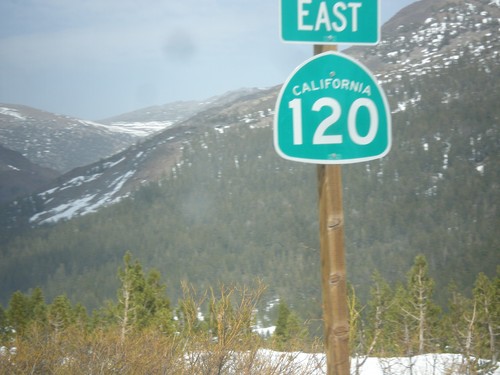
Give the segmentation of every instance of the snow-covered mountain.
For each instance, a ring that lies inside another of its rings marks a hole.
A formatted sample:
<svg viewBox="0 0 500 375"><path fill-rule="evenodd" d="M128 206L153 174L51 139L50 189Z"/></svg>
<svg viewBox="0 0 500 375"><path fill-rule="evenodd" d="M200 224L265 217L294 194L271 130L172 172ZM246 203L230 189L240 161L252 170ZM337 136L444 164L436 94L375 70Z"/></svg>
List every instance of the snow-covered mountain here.
<svg viewBox="0 0 500 375"><path fill-rule="evenodd" d="M129 146L134 142L134 137L118 129L94 122L51 113L25 106L8 104L0 104L0 144L21 154L33 163L64 173L76 167L91 163L102 158L108 157Z"/></svg>
<svg viewBox="0 0 500 375"><path fill-rule="evenodd" d="M203 101L177 102L142 109L97 122L78 119L67 116L55 114L21 105L0 104L0 203L6 202L36 192L52 183L56 185L63 181L59 189L52 187L49 191L59 192L64 190L67 198L70 191L76 194L63 204L69 210L64 210L59 207L54 209L63 211L54 220L71 217L75 214L93 212L100 206L119 201L138 185L134 182L128 181L135 172L130 171L122 176L116 176L113 167L121 163L122 157L116 155L139 141L176 124L212 106L219 106L243 96L259 90L255 89L241 89ZM88 176L81 176L82 170L70 171L96 162L100 166L92 167L101 171ZM97 178L101 176L98 191L94 194L80 188ZM68 175L56 181L56 177L66 173ZM97 162L110 157L109 161ZM13 159L13 153L18 153L17 157ZM49 195L45 192L41 197ZM81 206L81 210L74 207ZM128 188L122 189L126 184ZM156 173L153 178L158 178Z"/></svg>
<svg viewBox="0 0 500 375"><path fill-rule="evenodd" d="M406 76L416 79L422 76L432 74L439 75L440 71L458 62L482 65L487 61L500 63L500 0L420 0L403 9L383 26L383 36L380 44L374 47L355 47L348 50L349 54L362 61L375 72L377 77L382 84L397 84ZM407 101L418 101L418 93Z"/></svg>
<svg viewBox="0 0 500 375"><path fill-rule="evenodd" d="M84 167L77 168L60 177L50 187L30 198L41 209L30 217L30 224L41 224L52 223L93 212L101 208L117 202L150 181L156 181L172 173L172 170L179 167L185 162L182 157L183 149L190 146L190 142L206 132L214 132L223 133L225 128L235 126L270 126L272 122L273 107L278 88L257 90L239 90L214 99L205 105L205 110L199 112L187 120L171 125L157 135L147 138L124 151Z"/></svg>
<svg viewBox="0 0 500 375"><path fill-rule="evenodd" d="M219 106L259 90L255 89L240 89L201 101L176 102L142 109L110 118L97 121L89 121L52 113L21 105L5 104L0 103L0 144L14 151L18 152L35 164L58 171L62 174L76 168L91 164L99 160L110 157L132 145L143 138L150 136L186 119L201 111L213 106Z"/></svg>
<svg viewBox="0 0 500 375"><path fill-rule="evenodd" d="M55 222L92 212L122 199L143 185L169 175L185 163L182 151L206 132L224 132L225 127L242 126L271 126L278 87L268 89L235 91L203 103L189 102L152 107L95 123L72 119L62 116L37 113L36 125L31 110L22 107L4 106L0 109L0 120L13 126L0 126L0 143L6 138L5 131L18 131L17 135L9 135L9 147L19 150L31 160L38 160L40 165L50 165L60 170L68 170L72 165L69 149L90 152L92 164L69 171L49 188L31 198L38 208L30 218L31 225ZM421 0L402 10L384 26L382 40L378 46L349 48L345 52L359 59L372 69L388 93L394 114L420 103L421 93L413 87L425 76L439 77L444 71L460 64L478 65L487 72L490 66L500 64L500 6L498 0ZM427 151L432 140L443 149L443 164L446 168L450 145L437 133L422 140L422 150ZM453 81L443 92L436 105L459 99L465 88ZM111 153L111 148L118 149L130 141L131 134L142 137L154 133L154 135L119 153L98 161L97 154ZM499 119L495 118L488 134L478 133L470 140L475 148L486 139L494 139ZM60 162L45 163L55 143L65 145L59 148ZM473 151L478 172L484 172L487 155ZM435 189L435 182L441 178L437 171L430 178L428 191ZM93 133L77 135L91 128ZM51 135L43 135L51 128ZM98 146L105 143L106 150ZM80 156L78 166L85 157ZM94 147L89 150L90 142Z"/></svg>
<svg viewBox="0 0 500 375"><path fill-rule="evenodd" d="M21 154L35 164L65 173L75 168L87 165L105 158L110 157L132 145L141 139L156 133L192 115L206 106L211 102L177 102L162 106L152 107L136 111L100 121L89 121L52 113L21 105L5 104L0 104L0 144Z"/></svg>

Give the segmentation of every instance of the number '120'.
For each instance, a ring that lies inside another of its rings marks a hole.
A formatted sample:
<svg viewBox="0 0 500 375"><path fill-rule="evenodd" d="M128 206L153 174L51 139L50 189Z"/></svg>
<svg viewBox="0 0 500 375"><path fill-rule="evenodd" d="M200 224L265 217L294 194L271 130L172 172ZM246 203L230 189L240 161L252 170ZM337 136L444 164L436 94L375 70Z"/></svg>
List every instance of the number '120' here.
<svg viewBox="0 0 500 375"><path fill-rule="evenodd" d="M379 126L379 114L375 104L370 98L359 98L351 104L348 113L348 133L351 140L358 145L368 145L375 139ZM338 131L334 134L326 134L329 128L336 124L342 116L342 109L340 104L336 99L329 97L322 97L314 102L311 108L312 111L318 112L326 107L331 109L331 114L321 121L317 127L313 137L312 143L315 145L328 144L343 144L343 135ZM289 101L289 107L292 111L293 131L293 145L303 145L303 115L302 117L303 108L302 99L297 98ZM367 109L369 114L370 120L368 131L366 135L360 135L357 128L357 121L359 110L363 107Z"/></svg>

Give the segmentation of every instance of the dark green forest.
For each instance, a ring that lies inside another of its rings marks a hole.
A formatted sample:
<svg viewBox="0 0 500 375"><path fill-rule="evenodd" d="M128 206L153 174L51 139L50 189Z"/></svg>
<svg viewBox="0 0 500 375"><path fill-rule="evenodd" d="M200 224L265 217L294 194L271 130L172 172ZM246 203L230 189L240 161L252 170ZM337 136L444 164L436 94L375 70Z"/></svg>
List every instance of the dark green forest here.
<svg viewBox="0 0 500 375"><path fill-rule="evenodd" d="M172 302L180 299L183 281L204 289L223 283L249 284L259 277L268 287L263 302L281 296L303 319L317 321L321 316L319 241L317 211L316 166L280 160L273 149L271 128L250 128L242 123L223 132L209 131L184 147L182 162L160 181L144 186L129 198L96 213L55 225L2 234L0 253L0 301L5 307L15 290L27 293L40 286L49 300L64 293L72 303L78 302L90 310L98 308L107 300L114 299L120 283L115 276L126 252L131 251L145 267L154 267L162 274ZM456 65L416 79L408 76L384 85L393 110L402 102L408 102L405 111L396 111L393 116L393 148L387 157L367 163L343 166L343 174L346 245L348 277L361 301L368 301L374 271L391 283L402 281L418 253L428 260L429 273L436 283L435 296L437 305L445 306L450 296L448 286L452 283L468 297L480 271L491 278L495 274L500 252L498 203L500 199L500 170L499 143L500 107L496 93L500 92L499 65L485 68L464 64L460 60ZM418 98L413 106L408 100Z"/></svg>

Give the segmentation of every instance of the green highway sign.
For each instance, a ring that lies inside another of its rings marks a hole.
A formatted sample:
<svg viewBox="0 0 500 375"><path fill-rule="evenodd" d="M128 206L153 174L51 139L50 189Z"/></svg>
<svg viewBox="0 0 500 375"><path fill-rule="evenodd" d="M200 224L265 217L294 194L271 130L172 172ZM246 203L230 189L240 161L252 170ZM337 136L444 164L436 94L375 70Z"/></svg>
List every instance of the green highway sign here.
<svg viewBox="0 0 500 375"><path fill-rule="evenodd" d="M295 69L283 86L279 94L275 110L274 129L274 143L277 153L283 158L295 161L320 164L344 164L367 161L383 157L389 152L392 140L391 129L391 115L385 94L371 73L357 61L339 52L325 52L311 58Z"/></svg>
<svg viewBox="0 0 500 375"><path fill-rule="evenodd" d="M372 45L378 43L380 39L381 11L380 0L363 0L349 1L327 0L280 0L281 34L282 40L286 42L295 42L325 44L338 44L342 43Z"/></svg>

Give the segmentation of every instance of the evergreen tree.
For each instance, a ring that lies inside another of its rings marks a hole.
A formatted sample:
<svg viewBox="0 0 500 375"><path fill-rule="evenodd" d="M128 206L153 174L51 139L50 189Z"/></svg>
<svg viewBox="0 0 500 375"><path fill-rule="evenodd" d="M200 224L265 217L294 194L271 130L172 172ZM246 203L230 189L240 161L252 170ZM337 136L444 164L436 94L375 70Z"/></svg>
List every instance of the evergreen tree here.
<svg viewBox="0 0 500 375"><path fill-rule="evenodd" d="M461 353L464 357L468 368L467 371L471 372L476 366L476 361L474 355L474 349L479 338L477 334L477 303L472 299L466 297L458 291L455 285L450 286L451 294L451 299L449 303L449 312L446 318L445 326L449 328L448 338L443 337L442 340L447 342L447 344L453 352Z"/></svg>
<svg viewBox="0 0 500 375"><path fill-rule="evenodd" d="M31 315L30 308L31 306L29 297L25 296L22 292L16 291L12 295L8 305L7 313L7 317L9 324L18 334L23 335L30 321Z"/></svg>
<svg viewBox="0 0 500 375"><path fill-rule="evenodd" d="M166 286L161 281L161 273L157 270L154 269L149 271L146 281L144 293L143 304L145 308L146 316L152 320L149 323L159 329L163 334L172 334L175 330L175 325L173 319L173 315L170 304L170 301L166 294ZM148 318L147 318L143 325L148 325Z"/></svg>
<svg viewBox="0 0 500 375"><path fill-rule="evenodd" d="M160 274L157 270L153 270L146 276L141 265L138 260L133 260L130 252L127 252L124 257L124 263L123 268L119 269L118 275L121 282L121 286L118 292L118 303L116 306L110 305L109 308L114 311L113 314L117 316L121 331L122 343L129 331L134 328L141 329L154 325L158 326L164 333L172 333L174 329L171 310L169 301L165 294L165 287L160 281Z"/></svg>
<svg viewBox="0 0 500 375"><path fill-rule="evenodd" d="M32 291L31 295L26 295L19 291L14 292L9 302L8 308L5 314L8 323L15 331L21 335L23 335L30 324L34 323L40 325L41 327L45 327L47 323L47 307L43 293L41 288L37 287Z"/></svg>
<svg viewBox="0 0 500 375"><path fill-rule="evenodd" d="M274 335L277 341L278 347L284 348L286 344L289 344L293 342L300 343L307 337L307 330L296 313L290 309L286 303L281 298L278 307L278 315Z"/></svg>
<svg viewBox="0 0 500 375"><path fill-rule="evenodd" d="M73 311L74 319L75 323L81 330L85 332L86 330L90 328L90 323L86 308L80 303L78 303L74 306Z"/></svg>
<svg viewBox="0 0 500 375"><path fill-rule="evenodd" d="M404 311L410 310L408 292L402 283L398 283L394 289L394 295L386 313L387 321L386 326L388 329L384 331L383 341L385 345L383 348L385 355L400 356L411 356L415 354L414 344L411 336L412 327L410 315Z"/></svg>
<svg viewBox="0 0 500 375"><path fill-rule="evenodd" d="M57 333L66 329L75 322L75 315L71 303L66 295L60 295L55 298L52 303L48 307L48 322L51 328Z"/></svg>
<svg viewBox="0 0 500 375"><path fill-rule="evenodd" d="M292 310L289 315L287 321L287 334L288 340L296 341L298 344L302 343L306 340L307 336L307 329L303 322L297 314L296 312Z"/></svg>
<svg viewBox="0 0 500 375"><path fill-rule="evenodd" d="M368 346L367 351L368 356L373 350L378 355L382 356L392 352L393 347L391 334L393 328L389 322L388 316L391 306L395 303L392 289L385 279L381 276L379 272L374 272L372 279L372 286L370 292L370 298L368 302L367 320L368 324L367 341Z"/></svg>
<svg viewBox="0 0 500 375"><path fill-rule="evenodd" d="M31 314L30 314L33 321L42 326L46 326L47 322L47 307L42 289L39 287L37 287L32 291L29 302Z"/></svg>
<svg viewBox="0 0 500 375"><path fill-rule="evenodd" d="M464 357L467 373L486 373L497 365L498 352L496 340L499 334L498 329L500 321L498 303L499 299L498 278L490 280L485 274L480 273L476 280L472 298L468 298L458 291L456 287L452 286L452 298L449 304L450 311L447 317L452 335L449 343L454 351L461 353ZM490 360L481 362L480 358Z"/></svg>
<svg viewBox="0 0 500 375"><path fill-rule="evenodd" d="M412 323L412 328L415 333L414 338L417 343L417 354L424 354L427 348L430 347L433 331L438 321L438 307L434 304L432 299L434 287L434 281L429 277L427 261L424 255L420 255L415 258L414 264L408 274L407 286L408 300L404 306L403 311Z"/></svg>
<svg viewBox="0 0 500 375"><path fill-rule="evenodd" d="M291 313L289 308L285 302L281 298L278 307L278 315L276 324L276 328L274 334L276 338L277 338L279 342L285 342L288 338L287 325L289 317Z"/></svg>
<svg viewBox="0 0 500 375"><path fill-rule="evenodd" d="M473 295L477 311L477 317L479 336L482 340L480 350L478 355L491 359L496 364L499 354L499 350L497 340L500 334L500 276L497 272L497 276L491 280L482 272L477 277L473 291ZM499 271L500 267L496 270Z"/></svg>
<svg viewBox="0 0 500 375"><path fill-rule="evenodd" d="M121 332L121 341L123 342L127 333L135 322L136 310L137 308L135 299L138 286L141 283L142 269L137 261L134 266L131 262L132 256L128 251L124 257L124 267L118 271L119 278L121 282L121 287L118 292L118 304L116 307L110 306L115 309L118 316Z"/></svg>

